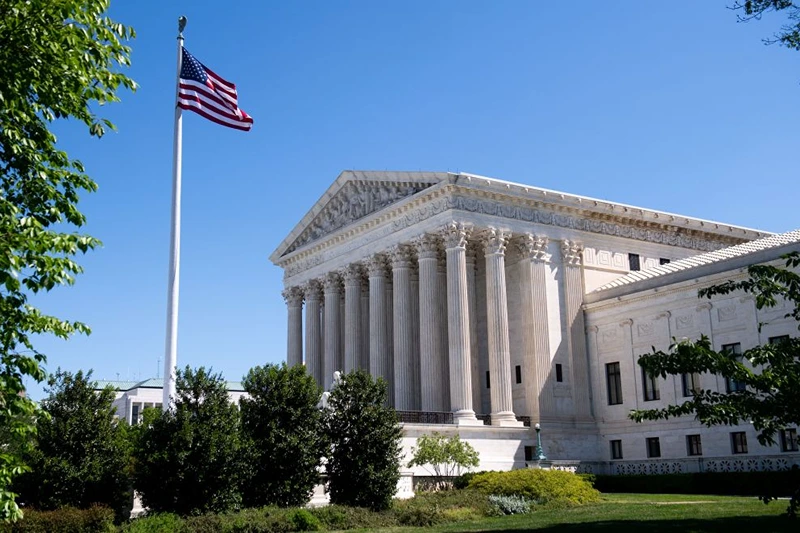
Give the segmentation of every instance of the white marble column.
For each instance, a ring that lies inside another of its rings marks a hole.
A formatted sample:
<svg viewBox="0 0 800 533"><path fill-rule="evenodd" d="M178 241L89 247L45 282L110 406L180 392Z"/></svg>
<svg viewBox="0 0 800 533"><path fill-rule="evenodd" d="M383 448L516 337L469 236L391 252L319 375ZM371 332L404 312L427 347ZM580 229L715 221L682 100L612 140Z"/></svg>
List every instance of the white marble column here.
<svg viewBox="0 0 800 533"><path fill-rule="evenodd" d="M552 396L543 394L543 389L548 380L551 369L546 282L546 270L549 256L547 252L548 238L527 233L514 242L522 258L519 263L519 288L521 296L521 307L523 334L523 351L525 358L523 365L523 384L525 389L527 409L533 422L539 422L542 415L552 415Z"/></svg>
<svg viewBox="0 0 800 533"><path fill-rule="evenodd" d="M369 365L370 373L376 378L380 377L389 382L390 351L387 308L388 306L386 280L386 258L382 255L375 255L368 259L366 263L369 279L369 298L370 338Z"/></svg>
<svg viewBox="0 0 800 533"><path fill-rule="evenodd" d="M415 258L411 263L411 268L410 279L411 289L410 293L411 297L412 335L412 355L413 375L415 376L414 383L415 388L413 392L414 400L414 409L419 411L421 406L420 361L420 311L419 288L419 272L417 262Z"/></svg>
<svg viewBox="0 0 800 533"><path fill-rule="evenodd" d="M466 267L468 304L469 308L469 321L470 343L471 363L472 383L471 388L473 409L476 413L480 412L482 408L481 389L481 380L478 341L476 273L476 251L474 241L467 244L465 257Z"/></svg>
<svg viewBox="0 0 800 533"><path fill-rule="evenodd" d="M416 388L416 378L414 374L413 355L413 340L411 293L411 256L408 247L401 245L394 247L391 251L391 255L393 278L393 311L394 323L393 327L394 347L394 380L395 410L415 410L414 392Z"/></svg>
<svg viewBox="0 0 800 533"><path fill-rule="evenodd" d="M324 282L324 367L323 383L325 390L329 390L333 380L333 372L343 370L340 366L341 356L341 297L341 280L338 273L332 272L325 275Z"/></svg>
<svg viewBox="0 0 800 533"><path fill-rule="evenodd" d="M361 360L362 329L361 312L361 293L362 271L360 264L351 264L343 270L345 306L344 370L346 374L357 369Z"/></svg>
<svg viewBox="0 0 800 533"><path fill-rule="evenodd" d="M564 271L563 282L567 339L572 373L572 385L574 397L575 415L577 420L588 420L592 418L590 378L588 360L586 350L586 342L584 318L582 307L584 292L582 265L583 245L579 242L564 240L561 247L562 257L562 263Z"/></svg>
<svg viewBox="0 0 800 533"><path fill-rule="evenodd" d="M486 268L486 287L487 319L490 383L491 419L492 425L505 426L522 426L522 422L518 422L513 411L512 383L508 321L505 269L505 249L510 235L508 231L489 228L484 237Z"/></svg>
<svg viewBox="0 0 800 533"><path fill-rule="evenodd" d="M468 236L471 228L461 223L451 222L443 230L446 255L447 305L449 356L450 407L453 412L454 422L459 425L481 425L484 423L476 419L472 401L472 375L470 325L467 275L466 246Z"/></svg>
<svg viewBox="0 0 800 533"><path fill-rule="evenodd" d="M324 368L322 344L321 317L321 313L322 293L320 283L316 280L311 280L304 287L304 292L306 304L305 337L305 359L306 369L309 375L313 377L319 386L323 386L323 378Z"/></svg>
<svg viewBox="0 0 800 533"><path fill-rule="evenodd" d="M438 275L437 271L438 253L440 237L427 234L418 239L415 244L418 252L419 276L419 315L420 333L419 337L420 355L421 411L444 411L443 397L441 393L442 383L447 379L444 370L444 360L440 353L441 337L443 333L442 323L445 318L439 314L437 298L437 287Z"/></svg>
<svg viewBox="0 0 800 533"><path fill-rule="evenodd" d="M387 329L388 356L387 367L388 371L387 384L387 393L389 406L395 407L395 391L394 364L394 326L393 297L393 280L390 273L386 282L386 300L387 304L385 308Z"/></svg>
<svg viewBox="0 0 800 533"><path fill-rule="evenodd" d="M441 384L441 401L445 412L450 410L450 382L448 378L450 374L449 367L449 360L448 315L447 292L447 275L446 256L443 243L441 243L437 259L437 273L436 298L438 313L441 318L441 333L439 336L439 344L437 352L437 356L442 362L444 379Z"/></svg>
<svg viewBox="0 0 800 533"><path fill-rule="evenodd" d="M370 373L369 357L370 359L370 309L369 286L368 278L362 268L361 287L361 358L359 362L359 368Z"/></svg>
<svg viewBox="0 0 800 533"><path fill-rule="evenodd" d="M289 287L282 293L287 305L288 324L287 335L287 366L293 366L302 364L303 352L303 338L302 317L303 293L301 287Z"/></svg>

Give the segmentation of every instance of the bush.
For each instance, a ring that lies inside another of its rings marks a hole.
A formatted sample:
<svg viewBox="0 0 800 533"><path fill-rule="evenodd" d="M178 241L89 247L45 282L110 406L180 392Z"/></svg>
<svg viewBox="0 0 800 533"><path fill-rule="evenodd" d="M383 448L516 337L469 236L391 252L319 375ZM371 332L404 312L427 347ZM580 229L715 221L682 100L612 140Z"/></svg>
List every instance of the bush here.
<svg viewBox="0 0 800 533"><path fill-rule="evenodd" d="M343 506L333 504L308 510L318 518L325 529L336 530L342 530L362 528L373 529L390 526L395 524L394 516L386 512L375 513L365 508Z"/></svg>
<svg viewBox="0 0 800 533"><path fill-rule="evenodd" d="M114 512L107 507L95 506L87 509L78 509L71 507L64 507L57 510L47 511L39 511L31 509L26 509L22 520L12 524L0 524L0 532L5 533L72 533L76 532L95 533L115 532L114 521Z"/></svg>
<svg viewBox="0 0 800 533"><path fill-rule="evenodd" d="M490 495L488 499L494 513L494 514L501 515L528 514L531 511L532 503L523 497L513 495L509 496L503 495Z"/></svg>
<svg viewBox="0 0 800 533"><path fill-rule="evenodd" d="M538 504L579 505L598 501L601 494L586 481L573 473L554 470L525 469L503 472L489 472L477 475L467 485L486 494L510 496L521 496Z"/></svg>
<svg viewBox="0 0 800 533"><path fill-rule="evenodd" d="M321 524L318 518L305 509L296 509L289 513L288 519L295 531L319 531L321 528Z"/></svg>
<svg viewBox="0 0 800 533"><path fill-rule="evenodd" d="M480 471L478 472L468 472L461 475L457 477L453 480L453 486L455 489L462 490L467 488L471 480L477 475L486 473L486 471Z"/></svg>
<svg viewBox="0 0 800 533"><path fill-rule="evenodd" d="M413 498L406 500L396 500L391 511L397 523L402 525L422 527L428 527L438 524L471 520L476 520L493 514L486 494L473 490L466 490L419 493Z"/></svg>
<svg viewBox="0 0 800 533"><path fill-rule="evenodd" d="M182 519L176 515L169 513L161 513L142 517L134 519L124 525L120 529L120 533L170 533L182 531L183 523Z"/></svg>

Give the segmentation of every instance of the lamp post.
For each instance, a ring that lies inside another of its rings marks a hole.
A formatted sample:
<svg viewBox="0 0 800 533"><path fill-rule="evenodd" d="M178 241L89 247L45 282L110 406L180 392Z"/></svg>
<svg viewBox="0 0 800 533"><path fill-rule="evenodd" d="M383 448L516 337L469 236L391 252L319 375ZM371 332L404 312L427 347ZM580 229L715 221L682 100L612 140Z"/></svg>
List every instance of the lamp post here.
<svg viewBox="0 0 800 533"><path fill-rule="evenodd" d="M543 451L540 434L541 428L539 423L536 423L534 427L535 427L537 441L536 450L535 461L546 461L547 459Z"/></svg>

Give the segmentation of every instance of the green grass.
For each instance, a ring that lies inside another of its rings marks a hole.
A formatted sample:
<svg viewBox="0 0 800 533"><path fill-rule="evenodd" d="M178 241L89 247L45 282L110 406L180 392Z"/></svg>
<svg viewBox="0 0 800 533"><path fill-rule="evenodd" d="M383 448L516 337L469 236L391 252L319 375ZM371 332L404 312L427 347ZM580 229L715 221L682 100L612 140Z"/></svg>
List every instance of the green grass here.
<svg viewBox="0 0 800 533"><path fill-rule="evenodd" d="M622 494L606 494L600 503L567 509L553 510L540 510L530 514L480 520L472 522L425 528L425 531L454 532L481 531L509 531L624 533L652 533L656 532L699 533L713 532L726 533L746 532L751 533L800 532L800 520L791 520L784 516L787 502L779 501L766 505L754 497L735 497L696 495ZM395 533L421 531L421 528L388 528L373 531L391 532Z"/></svg>

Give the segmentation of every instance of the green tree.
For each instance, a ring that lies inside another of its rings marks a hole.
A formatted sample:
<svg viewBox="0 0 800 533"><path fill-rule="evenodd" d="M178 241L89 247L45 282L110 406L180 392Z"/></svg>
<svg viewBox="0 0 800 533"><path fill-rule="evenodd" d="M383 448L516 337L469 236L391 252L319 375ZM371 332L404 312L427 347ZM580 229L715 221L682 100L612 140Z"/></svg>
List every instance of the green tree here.
<svg viewBox="0 0 800 533"><path fill-rule="evenodd" d="M775 34L772 38L763 40L767 44L777 43L788 48L800 51L800 8L794 0L736 0L730 9L737 11L737 17L740 22L747 22L751 20L760 20L765 13L783 11L787 16L790 22L782 26L780 31Z"/></svg>
<svg viewBox="0 0 800 533"><path fill-rule="evenodd" d="M80 193L95 191L97 187L80 162L56 147L56 138L50 129L52 121L69 118L88 127L89 134L98 137L114 125L95 114L96 106L120 100L116 93L122 88L135 89L135 83L117 69L129 65L130 48L123 44L134 36L133 30L105 16L108 0L0 0L0 427L9 428L8 436L17 442L0 448L0 520L15 520L22 516L8 488L13 477L26 470L19 454L9 453L31 438L36 405L22 394L25 377L40 382L46 378L42 365L46 357L34 347L31 335L52 334L65 339L76 332L89 333L85 324L49 316L27 302L32 293L47 292L56 286L72 284L81 268L73 258L99 245L99 240L70 231L85 224L85 217L77 208Z"/></svg>
<svg viewBox="0 0 800 533"><path fill-rule="evenodd" d="M461 475L463 469L476 467L480 464L478 452L467 442L461 440L457 434L448 438L435 431L432 435L424 435L417 439L417 446L412 450L413 454L412 460L408 463L408 467L421 466L430 472L433 477L434 487L440 489L449 487L450 480L454 477Z"/></svg>
<svg viewBox="0 0 800 533"><path fill-rule="evenodd" d="M800 426L800 338L791 338L783 342L757 346L746 351L740 357L725 351L715 351L709 339L703 335L698 341L685 340L672 345L669 352L657 351L641 356L638 364L651 376L661 376L708 372L745 385L729 393L710 390L700 390L684 403L659 409L633 411L630 416L634 421L659 420L688 415L692 415L707 426L734 425L744 422L752 423L762 444L775 444L775 434L784 427ZM730 281L700 290L699 296L708 298L740 291L754 295L757 309L773 307L780 301L785 301L793 308L784 316L800 322L800 276L796 271L800 264L800 253L794 252L785 256L787 268L766 264L753 265L748 268L748 280ZM797 492L790 504L790 514L794 515L800 503Z"/></svg>
<svg viewBox="0 0 800 533"><path fill-rule="evenodd" d="M31 467L30 472L23 474L13 486L19 491L21 500L38 509L50 510L65 506L88 508L94 504L104 504L115 510L119 520L129 514L132 501L131 483L127 473L130 449L125 425L116 420L113 404L115 395L111 388L95 392L95 383L91 379L91 371L84 374L81 370L74 374L59 369L48 380L47 396L40 405L44 414L36 419L37 433L34 447L27 457L27 462Z"/></svg>
<svg viewBox="0 0 800 533"><path fill-rule="evenodd" d="M138 430L134 445L134 488L140 492L144 506L155 512L169 512L186 515L208 512L221 512L238 508L240 500L239 488L242 470L240 442L240 421L238 409L229 399L226 384L221 375L212 373L201 367L195 371L188 367L177 373L175 406L168 411L160 414L152 410L148 412L142 428Z"/></svg>
<svg viewBox="0 0 800 533"><path fill-rule="evenodd" d="M284 364L252 368L243 380L243 388L250 395L241 399L242 432L248 467L242 490L244 506L278 505L284 507L305 505L310 499L314 487L319 481L319 468L323 451L321 428L321 415L317 406L321 392L313 378L307 374L304 367L299 365L290 368Z"/></svg>
<svg viewBox="0 0 800 533"><path fill-rule="evenodd" d="M399 478L401 429L394 409L386 406L387 384L382 378L375 380L365 371L356 371L346 375L332 390L328 399L325 414L325 429L331 445L327 460L326 469L331 503L382 510L388 508L396 491Z"/></svg>

